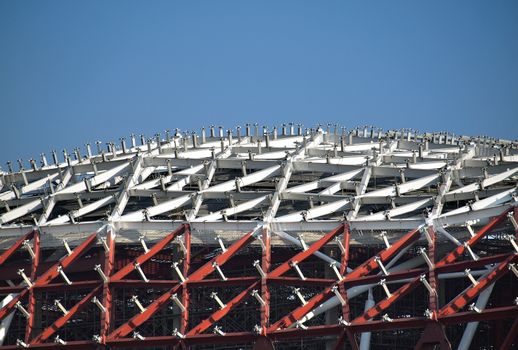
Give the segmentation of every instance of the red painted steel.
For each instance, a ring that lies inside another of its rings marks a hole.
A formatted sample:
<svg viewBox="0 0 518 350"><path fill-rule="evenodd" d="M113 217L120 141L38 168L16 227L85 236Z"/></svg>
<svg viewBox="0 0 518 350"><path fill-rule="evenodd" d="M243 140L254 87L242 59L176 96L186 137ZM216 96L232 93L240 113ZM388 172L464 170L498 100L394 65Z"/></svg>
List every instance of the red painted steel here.
<svg viewBox="0 0 518 350"><path fill-rule="evenodd" d="M35 230L32 230L25 235L21 237L12 245L4 252L0 255L0 266L2 266L5 262L10 257L22 246L24 241L26 240L30 240L34 237Z"/></svg>
<svg viewBox="0 0 518 350"><path fill-rule="evenodd" d="M174 231L167 235L167 236L157 243L146 252L140 255L130 263L126 265L118 271L111 276L110 280L117 281L122 279L135 270L135 262L141 265L153 257L163 249L176 237L182 234L185 230L186 225L181 225Z"/></svg>

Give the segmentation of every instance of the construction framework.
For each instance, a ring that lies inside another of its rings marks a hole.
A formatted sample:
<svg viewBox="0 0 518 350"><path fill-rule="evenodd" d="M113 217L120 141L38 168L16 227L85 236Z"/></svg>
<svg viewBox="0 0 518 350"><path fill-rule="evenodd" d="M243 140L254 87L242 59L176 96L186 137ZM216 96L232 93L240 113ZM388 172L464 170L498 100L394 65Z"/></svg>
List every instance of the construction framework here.
<svg viewBox="0 0 518 350"><path fill-rule="evenodd" d="M54 151L51 160L30 160L28 169L20 159L17 172L10 161L0 176L0 349L198 348L321 349L490 348L510 349L518 346L518 185L518 143L484 137L456 136L447 132L421 133L411 130L384 130L367 127L347 128L330 125L307 128L289 123L272 129L255 124L224 131L223 127L202 128L201 133L176 131L137 140L134 135L118 144L96 142L96 153L89 144L69 154L64 149L62 162Z"/></svg>

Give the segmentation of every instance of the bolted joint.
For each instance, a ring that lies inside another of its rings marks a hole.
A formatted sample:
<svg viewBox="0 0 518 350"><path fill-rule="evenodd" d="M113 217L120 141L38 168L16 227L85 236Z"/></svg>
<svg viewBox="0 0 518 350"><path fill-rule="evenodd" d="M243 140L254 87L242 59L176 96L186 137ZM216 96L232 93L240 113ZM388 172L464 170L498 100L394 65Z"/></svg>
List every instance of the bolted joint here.
<svg viewBox="0 0 518 350"><path fill-rule="evenodd" d="M102 340L101 336L96 334L92 336L92 341L96 343L101 344Z"/></svg>
<svg viewBox="0 0 518 350"><path fill-rule="evenodd" d="M391 243L390 245L387 234L387 231L382 231L380 234L380 236L383 240L385 244L387 249L389 249L391 247Z"/></svg>
<svg viewBox="0 0 518 350"><path fill-rule="evenodd" d="M515 263L511 263L508 265L508 269L512 271L517 278L518 278L518 268L517 270L516 265Z"/></svg>
<svg viewBox="0 0 518 350"><path fill-rule="evenodd" d="M67 251L67 255L69 255L69 257L72 253L72 251L69 245L67 240L65 239L62 240L62 241L66 251Z"/></svg>
<svg viewBox="0 0 518 350"><path fill-rule="evenodd" d="M30 314L29 313L22 305L20 301L19 301L15 303L15 308L23 314L26 318L30 318Z"/></svg>
<svg viewBox="0 0 518 350"><path fill-rule="evenodd" d="M262 278L265 278L266 276L266 274L262 268L259 260L255 260L253 263L253 265L258 271Z"/></svg>
<svg viewBox="0 0 518 350"><path fill-rule="evenodd" d="M181 312L186 312L186 308L185 307L178 297L176 293L171 296L171 300L175 302L175 304L183 311Z"/></svg>
<svg viewBox="0 0 518 350"><path fill-rule="evenodd" d="M213 333L217 335L224 336L226 335L226 333L222 331L222 329L218 326L214 326L213 331Z"/></svg>
<svg viewBox="0 0 518 350"><path fill-rule="evenodd" d="M392 320L388 315L389 314L384 314L382 317L382 321L385 322L393 322L393 318Z"/></svg>
<svg viewBox="0 0 518 350"><path fill-rule="evenodd" d="M226 252L227 249L226 248L223 241L222 240L220 236L221 235L217 235L215 238L216 242L217 240L219 245L220 245L222 252Z"/></svg>
<svg viewBox="0 0 518 350"><path fill-rule="evenodd" d="M219 297L217 292L212 292L210 295L211 298L216 301L220 308L220 309L224 309L226 306L227 305L223 303Z"/></svg>
<svg viewBox="0 0 518 350"><path fill-rule="evenodd" d="M172 267L174 269L182 283L183 284L186 280L186 279L182 273L179 267L179 263L177 262L173 262Z"/></svg>
<svg viewBox="0 0 518 350"><path fill-rule="evenodd" d="M109 280L102 269L100 264L98 264L94 266L94 270L97 271L101 278L103 279L104 283L108 283Z"/></svg>
<svg viewBox="0 0 518 350"><path fill-rule="evenodd" d="M375 256L374 259L374 260L377 264L382 272L385 276L389 275L389 273L386 269L383 263L382 262L381 258L379 256Z"/></svg>
<svg viewBox="0 0 518 350"><path fill-rule="evenodd" d="M102 313L106 312L106 308L104 306L98 298L94 296L91 301L94 304L99 308Z"/></svg>
<svg viewBox="0 0 518 350"><path fill-rule="evenodd" d="M185 335L181 333L180 332L177 328L175 328L172 333L173 336L180 339L184 339L185 337Z"/></svg>
<svg viewBox="0 0 518 350"><path fill-rule="evenodd" d="M227 279L220 267L218 263L215 260L212 264L212 265L218 273L223 281L227 281Z"/></svg>
<svg viewBox="0 0 518 350"><path fill-rule="evenodd" d="M350 326L351 324L351 323L347 321L342 317L344 316L340 316L338 319L338 321L339 325L346 326Z"/></svg>
<svg viewBox="0 0 518 350"><path fill-rule="evenodd" d="M16 344L18 347L25 348L29 348L29 344L28 344L23 341L19 339L16 340Z"/></svg>
<svg viewBox="0 0 518 350"><path fill-rule="evenodd" d="M261 335L263 330L262 327L256 324L253 329L254 333L258 335Z"/></svg>
<svg viewBox="0 0 518 350"><path fill-rule="evenodd" d="M345 299L340 292L338 287L339 286L335 285L331 288L332 293L333 292L340 302L342 306L344 306L346 305L346 301Z"/></svg>
<svg viewBox="0 0 518 350"><path fill-rule="evenodd" d="M506 235L508 236L506 237L509 241L515 250L516 254L518 254L518 245L514 236L510 235Z"/></svg>
<svg viewBox="0 0 518 350"><path fill-rule="evenodd" d="M58 272L61 276L67 285L71 285L72 283L72 282L67 276L64 271L62 266L60 265L58 265L57 270Z"/></svg>
<svg viewBox="0 0 518 350"><path fill-rule="evenodd" d="M35 254L32 248L29 243L29 240L24 240L22 244L28 251L32 258L33 259L35 258Z"/></svg>
<svg viewBox="0 0 518 350"><path fill-rule="evenodd" d="M468 308L471 311L473 311L477 313L481 313L483 311L479 309L475 304L476 303L473 303L469 305Z"/></svg>
<svg viewBox="0 0 518 350"><path fill-rule="evenodd" d="M383 289L388 299L389 298L392 296L392 295L386 283L386 281L385 279L381 279L379 283L378 283Z"/></svg>
<svg viewBox="0 0 518 350"><path fill-rule="evenodd" d="M138 239L143 248L146 254L149 250L149 249L145 241L145 236L141 234Z"/></svg>
<svg viewBox="0 0 518 350"><path fill-rule="evenodd" d="M468 278L474 287L476 287L478 284L478 282L471 273L470 271L472 271L469 269L465 269L464 273Z"/></svg>
<svg viewBox="0 0 518 350"><path fill-rule="evenodd" d="M139 300L137 295L133 295L131 299L131 301L133 301L135 305L139 308L140 312L141 313L142 313L147 310L146 309Z"/></svg>
<svg viewBox="0 0 518 350"><path fill-rule="evenodd" d="M300 279L305 280L306 280L306 278L303 274L299 266L298 265L297 261L292 261L290 264L296 271L300 278Z"/></svg>
<svg viewBox="0 0 518 350"><path fill-rule="evenodd" d="M307 304L307 302L302 294L301 295L300 288L293 288L293 291L294 293L301 302L303 306Z"/></svg>
<svg viewBox="0 0 518 350"><path fill-rule="evenodd" d="M145 337L141 335L138 331L134 331L132 337L135 339L141 340L145 340Z"/></svg>
<svg viewBox="0 0 518 350"><path fill-rule="evenodd" d="M149 281L149 280L144 273L144 272L141 267L139 263L137 262L135 262L134 265L135 270L139 273L141 277L144 281L144 282L148 283Z"/></svg>
<svg viewBox="0 0 518 350"><path fill-rule="evenodd" d="M56 299L55 301L54 299L54 305L58 308L59 308L61 312L65 315L66 315L70 312L60 303L60 301Z"/></svg>
<svg viewBox="0 0 518 350"><path fill-rule="evenodd" d="M66 345L67 343L67 342L60 338L59 335L56 335L55 339L54 337L54 343L56 343L62 345Z"/></svg>
<svg viewBox="0 0 518 350"><path fill-rule="evenodd" d="M434 315L433 311L432 311L428 309L426 309L424 313L424 316L429 319L431 320L433 319Z"/></svg>
<svg viewBox="0 0 518 350"><path fill-rule="evenodd" d="M24 269L19 269L17 273L19 275L20 275L27 285L28 288L31 288L33 285L29 277L24 273Z"/></svg>
<svg viewBox="0 0 518 350"><path fill-rule="evenodd" d="M264 300L263 300L261 296L258 292L258 290L253 290L251 293L252 296L255 297L258 302L263 306L267 305L266 304Z"/></svg>
<svg viewBox="0 0 518 350"><path fill-rule="evenodd" d="M337 277L338 281L340 281L343 277L340 273L337 267L337 263L336 261L332 261L329 266L333 269L334 272Z"/></svg>

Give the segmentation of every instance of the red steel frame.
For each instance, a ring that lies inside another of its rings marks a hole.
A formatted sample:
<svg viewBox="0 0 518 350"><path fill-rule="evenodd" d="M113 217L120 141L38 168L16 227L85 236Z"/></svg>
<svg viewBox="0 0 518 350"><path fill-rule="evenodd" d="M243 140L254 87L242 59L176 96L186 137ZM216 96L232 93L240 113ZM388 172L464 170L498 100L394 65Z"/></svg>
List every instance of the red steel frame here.
<svg viewBox="0 0 518 350"><path fill-rule="evenodd" d="M342 348L346 339L353 349L359 349L357 336L361 333L395 329L422 328L426 329L416 348L429 344L430 337L444 348L451 347L444 332L444 325L499 319L514 319L511 329L501 345L503 349L510 349L518 332L518 307L514 305L483 310L479 312L463 311L471 300L509 271L509 264L518 262L518 254L511 253L484 257L478 260L457 261L466 251L466 245L460 245L437 262L436 232L431 227L413 229L376 255L383 264L387 263L398 253L417 242L426 229L429 240L427 254L433 266L396 272L383 276L375 255L350 272L346 273L350 257L350 233L348 224L344 223L272 269L271 233L267 227L261 227L246 234L197 269L192 269L191 252L191 233L188 225L182 225L133 260L116 271L115 264L116 251L115 232L108 226L102 268L109 281L79 281L69 286L57 281L59 265L65 272L97 243L99 233L94 233L64 257L41 273L40 231L33 230L19 239L8 249L0 255L0 267L22 247L24 240L32 240L34 255L32 260L30 277L33 286L21 287L1 287L2 294L11 291L20 293L0 310L0 321L13 312L18 301L28 302L28 316L24 341L32 348L51 349L59 347L70 347L76 349L93 349L104 345L114 348L167 345L187 347L191 345L210 343L219 344L256 341L261 338L271 341L294 338L329 336L336 337L335 349ZM186 279L183 283L178 280L132 280L127 278L135 269L135 263L144 264L165 249L175 238L182 236L184 241L182 272ZM74 289L82 287L91 289L86 296L39 334L33 334L35 315L38 308L35 293L40 290ZM68 341L65 346L52 343L48 340L94 298L99 297L105 309L101 314L100 343L89 341ZM321 278L300 279L283 275L293 269L293 262L302 263L339 235L344 249L340 258L340 273L343 277L340 281ZM113 288L124 285L138 287L168 285L168 290L153 301L146 308L115 329L112 324L113 314ZM238 305L251 296L252 290L258 290L264 303L260 305L260 332L228 333L224 336L204 333L232 311ZM189 327L190 288L202 286L243 286L242 290L222 307L196 325ZM152 317L156 312L170 303L172 294L179 294L185 309L181 314L179 331L184 337L170 335L147 337L145 342L128 336ZM262 240L261 268L266 275L223 279L206 278L215 271L214 263L222 267L242 249L256 239ZM429 295L428 309L432 312L430 317L396 318L390 322L374 319L422 283L419 278L425 275L434 292ZM270 287L273 283L291 286L321 286L323 290L278 320L270 320ZM389 281L404 281L400 287L356 318L351 319L347 289L356 286L377 284L382 279ZM482 267L495 264L493 269L441 307L438 298L438 274ZM305 315L334 296L333 286L337 286L345 304L340 307L344 322L340 324L295 328ZM465 243L471 248L506 219L507 211L493 219ZM518 209L512 209L514 217L518 219ZM0 349L14 349L16 346L4 346Z"/></svg>

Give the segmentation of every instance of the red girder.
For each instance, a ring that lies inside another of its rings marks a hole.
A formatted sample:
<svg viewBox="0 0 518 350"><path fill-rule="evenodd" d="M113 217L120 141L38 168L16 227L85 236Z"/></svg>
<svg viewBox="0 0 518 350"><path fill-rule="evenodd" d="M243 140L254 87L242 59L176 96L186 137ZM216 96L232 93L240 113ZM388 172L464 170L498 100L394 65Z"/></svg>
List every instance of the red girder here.
<svg viewBox="0 0 518 350"><path fill-rule="evenodd" d="M390 297L383 299L371 308L364 312L364 314L358 317L351 322L353 324L359 324L367 321L375 317L388 308L398 300L408 293L417 286L420 282L419 278L415 278L414 280L404 285L394 292L392 292Z"/></svg>
<svg viewBox="0 0 518 350"><path fill-rule="evenodd" d="M25 342L30 342L34 325L35 319L36 301L34 288L29 289L29 304L28 311L30 316L27 320L27 323L25 337ZM31 273L30 277L33 282L36 278L40 259L40 232L36 230L33 236L33 248L34 256L32 260Z"/></svg>
<svg viewBox="0 0 518 350"><path fill-rule="evenodd" d="M45 328L39 335L35 337L31 344L36 344L41 343L50 338L54 334L62 327L79 311L86 306L89 301L101 290L101 285L95 288L76 304L68 310L68 312L59 318L50 326Z"/></svg>
<svg viewBox="0 0 518 350"><path fill-rule="evenodd" d="M167 236L157 243L146 252L139 256L130 263L126 265L118 271L111 276L110 280L117 281L122 279L135 270L135 262L141 265L150 259L158 253L168 245L176 236L180 235L185 231L186 225L180 225L176 230L167 235Z"/></svg>
<svg viewBox="0 0 518 350"><path fill-rule="evenodd" d="M64 270L85 253L90 247L96 243L97 239L97 233L93 233L84 241L80 245L73 249L71 255L65 255L59 262L55 264L39 277L34 284L36 287L48 284L55 278L60 274L57 269L60 265Z"/></svg>
<svg viewBox="0 0 518 350"><path fill-rule="evenodd" d="M120 338L125 336L149 319L150 317L164 306L168 304L169 300L173 294L177 293L183 287L183 284L178 284L151 303L143 312L136 315L113 331L108 337L109 340ZM255 230L248 233L230 246L220 255L215 257L187 277L186 285L190 281L199 281L214 271L213 262L216 262L220 267L226 262L238 251L253 240L255 231Z"/></svg>
<svg viewBox="0 0 518 350"><path fill-rule="evenodd" d="M487 276L478 280L476 285L468 287L467 289L455 298L449 303L439 310L439 315L443 316L451 314L457 312L465 307L470 300L471 300L493 283L505 274L508 270L508 264L516 260L517 255L511 255L490 272Z"/></svg>
<svg viewBox="0 0 518 350"><path fill-rule="evenodd" d="M486 225L475 234L475 236L471 237L466 243L471 247L479 241L490 231L506 218L507 214L510 211L506 211L494 218ZM436 268L446 265L454 261L459 257L466 251L466 247L464 245L460 245L453 251L438 262L436 264Z"/></svg>
<svg viewBox="0 0 518 350"><path fill-rule="evenodd" d="M22 245L25 240L30 240L34 237L35 230L32 230L25 235L21 237L12 245L5 251L0 255L0 266L2 266L9 257L11 257L14 252L18 250Z"/></svg>
<svg viewBox="0 0 518 350"><path fill-rule="evenodd" d="M255 282L232 299L226 303L224 307L216 311L209 317L201 322L190 330L187 334L188 336L192 336L203 332L225 316L236 306L248 297L249 297L252 290L260 285L259 282Z"/></svg>
<svg viewBox="0 0 518 350"><path fill-rule="evenodd" d="M276 268L267 275L270 277L278 277L288 271L292 268L291 264L295 262L299 263L303 261L312 255L320 249L337 235L340 234L343 227L343 225L341 225L336 228L325 235L317 241L311 245L305 250L303 250Z"/></svg>
<svg viewBox="0 0 518 350"><path fill-rule="evenodd" d="M306 304L301 306L282 318L270 327L268 331L270 332L280 328L287 328L305 315L314 308L329 299L333 294L331 285L322 292L312 297ZM415 229L409 232L388 248L380 252L379 257L384 263L402 249L411 244L419 237L419 229ZM343 283L350 279L361 277L367 274L378 267L374 257L372 257L343 278L339 283Z"/></svg>

